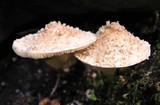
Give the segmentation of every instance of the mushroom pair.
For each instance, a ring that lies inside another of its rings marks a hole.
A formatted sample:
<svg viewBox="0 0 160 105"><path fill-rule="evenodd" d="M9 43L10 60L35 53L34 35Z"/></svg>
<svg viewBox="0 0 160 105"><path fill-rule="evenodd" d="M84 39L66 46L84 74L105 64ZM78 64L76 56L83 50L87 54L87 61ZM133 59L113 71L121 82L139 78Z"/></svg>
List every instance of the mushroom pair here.
<svg viewBox="0 0 160 105"><path fill-rule="evenodd" d="M44 27L46 28L39 29L41 30L36 33L27 35L28 36L23 37L20 39L16 39L13 43L12 47L15 53L20 56L22 57L26 57L36 59L51 58L53 57L54 59L47 60L46 62L51 65L58 69L59 68L63 68L71 65L74 63L75 59L70 59L73 57L72 53L76 51L75 56L81 61L96 67L107 68L112 68L127 67L141 62L148 58L150 55L150 44L147 42L136 37L125 29L125 27L120 25L118 22L113 22L111 23L107 20L106 25L102 26L98 31L96 37L93 33L80 30L81 29L71 27L65 24L58 23L54 21L55 22L51 22Z"/></svg>
<svg viewBox="0 0 160 105"><path fill-rule="evenodd" d="M58 69L68 67L74 64L76 59L75 60L74 56L76 57L81 61L92 66L100 68L110 68L106 70L111 70L111 68L115 68L126 67L139 63L147 59L150 55L150 44L147 42L136 37L125 29L126 28L122 26L117 22L111 22L111 24L108 20L105 25L101 27L100 28L96 34L96 35L90 32L83 31L77 28L70 27L65 24L61 24L60 22L51 22L48 24L46 26L36 33L32 34L30 34L14 41L12 47L15 53L20 56L22 57L35 58L33 59L53 58L51 59L47 59L47 63ZM74 55L73 57L73 53L74 51Z"/></svg>

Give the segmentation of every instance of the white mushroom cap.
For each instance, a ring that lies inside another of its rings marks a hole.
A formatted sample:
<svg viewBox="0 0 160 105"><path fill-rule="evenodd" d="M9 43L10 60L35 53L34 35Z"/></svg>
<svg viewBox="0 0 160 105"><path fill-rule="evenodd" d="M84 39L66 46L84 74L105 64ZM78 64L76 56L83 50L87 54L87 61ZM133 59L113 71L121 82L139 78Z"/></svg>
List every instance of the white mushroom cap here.
<svg viewBox="0 0 160 105"><path fill-rule="evenodd" d="M19 39L16 39L13 43L12 47L15 53L20 56L23 57L25 57L37 59L46 58L56 55L61 55L65 53L69 53L86 48L87 47L96 41L96 37L93 33L80 30L81 29L71 27L65 24L61 24L60 22L54 22L56 21L52 22L51 22L44 27L46 28L43 28L36 33L27 35Z"/></svg>
<svg viewBox="0 0 160 105"><path fill-rule="evenodd" d="M106 25L102 26L97 33L97 41L93 44L87 48L83 50L76 52L75 55L77 58L83 62L93 66L104 68L114 68L125 67L133 65L141 62L146 59L150 56L150 44L147 42L143 40L141 40L137 37L136 37L125 29L125 27L120 25L118 22L114 22L110 23L111 22L106 22Z"/></svg>

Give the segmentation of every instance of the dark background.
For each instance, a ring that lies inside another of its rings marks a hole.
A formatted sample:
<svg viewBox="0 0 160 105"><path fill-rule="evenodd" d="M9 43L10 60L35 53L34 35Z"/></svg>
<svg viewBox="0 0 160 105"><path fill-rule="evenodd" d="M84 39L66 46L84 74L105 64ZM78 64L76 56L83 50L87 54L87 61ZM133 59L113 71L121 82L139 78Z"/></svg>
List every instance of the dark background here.
<svg viewBox="0 0 160 105"><path fill-rule="evenodd" d="M156 41L160 37L159 20L160 0L56 0L43 0L25 0L27 1L19 0L0 0L0 64L0 104L12 105L14 103L13 105L32 105L34 103L38 103L41 98L48 95L52 88L56 79L56 72L51 72L51 68L43 62L30 59L26 59L19 57L13 52L12 48L12 44L15 39L23 36L29 33L35 32L51 21L61 21L62 23L66 23L72 26L77 27L84 30L95 32L97 31L99 27L105 24L105 21L119 21L120 24L125 26L129 31L139 37L144 39L150 43L150 44L154 45ZM74 100L74 97L72 97L73 92L70 91L75 91L79 89L79 83L83 91L83 89L86 84L85 76L83 76L83 71L75 71L77 72L65 75L69 82L66 86L62 86L61 87L54 97L58 97L65 102ZM65 96L63 93L63 97L59 97L61 93L63 88L70 90ZM81 63L80 66L76 65L77 68L84 69ZM77 83L76 86L71 84L74 82ZM33 103L31 104L24 104L28 102ZM76 99L80 99L78 94ZM46 85L43 88L42 84ZM72 79L73 76L76 79ZM73 87L75 89L69 89ZM27 96L27 101L25 100ZM41 96L39 99L39 95ZM52 81L53 83L49 82ZM89 104L93 105L92 103Z"/></svg>

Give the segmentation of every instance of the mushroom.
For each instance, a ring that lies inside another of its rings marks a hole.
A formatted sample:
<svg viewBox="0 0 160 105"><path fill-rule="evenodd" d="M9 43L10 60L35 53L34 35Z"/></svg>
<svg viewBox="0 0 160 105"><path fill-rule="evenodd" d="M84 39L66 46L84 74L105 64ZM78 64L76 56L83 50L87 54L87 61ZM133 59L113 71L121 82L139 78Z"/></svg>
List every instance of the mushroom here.
<svg viewBox="0 0 160 105"><path fill-rule="evenodd" d="M15 53L20 56L26 58L40 59L47 58L52 58L53 56L53 59L47 59L46 62L50 65L57 69L64 68L68 66L70 66L75 63L75 59L71 53L83 49L87 47L96 41L96 38L94 34L90 32L83 31L77 28L74 28L65 24L60 24L62 23L58 22L53 21L46 25L45 28L40 29L37 33L27 35L19 39L16 39L13 43L12 47ZM72 59L71 60L71 61L68 60Z"/></svg>
<svg viewBox="0 0 160 105"><path fill-rule="evenodd" d="M89 46L95 42L96 41L96 37L93 33L80 30L79 28L74 28L68 25L53 21L48 24L43 28L41 29L36 33L27 35L19 39L16 39L13 43L12 47L15 53L20 56L26 58L40 59L44 59L45 58L47 64L48 64L57 69L62 69L70 66L74 64L76 59L73 55L72 53L79 50L83 49ZM56 83L54 88L53 88L50 96L52 96L58 85L60 76L58 75Z"/></svg>
<svg viewBox="0 0 160 105"><path fill-rule="evenodd" d="M149 58L150 54L150 44L147 42L135 36L126 30L124 26L122 26L117 22L111 22L111 24L108 20L105 25L99 28L98 32L96 34L97 38L96 42L87 48L82 50L75 53L75 56L81 61L85 63L90 65L90 66L98 68L103 70L107 72L114 72L116 68L119 68L131 66L141 62Z"/></svg>

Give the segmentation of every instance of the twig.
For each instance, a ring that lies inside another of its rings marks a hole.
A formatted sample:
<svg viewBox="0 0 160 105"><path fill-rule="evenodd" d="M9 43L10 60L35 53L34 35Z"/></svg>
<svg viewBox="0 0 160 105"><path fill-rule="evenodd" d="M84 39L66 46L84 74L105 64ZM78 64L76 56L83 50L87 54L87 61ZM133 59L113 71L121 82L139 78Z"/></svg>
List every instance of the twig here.
<svg viewBox="0 0 160 105"><path fill-rule="evenodd" d="M55 84L53 88L52 89L51 93L50 94L50 98L52 98L53 94L54 94L58 86L60 79L61 74L59 72L57 75L57 79Z"/></svg>

